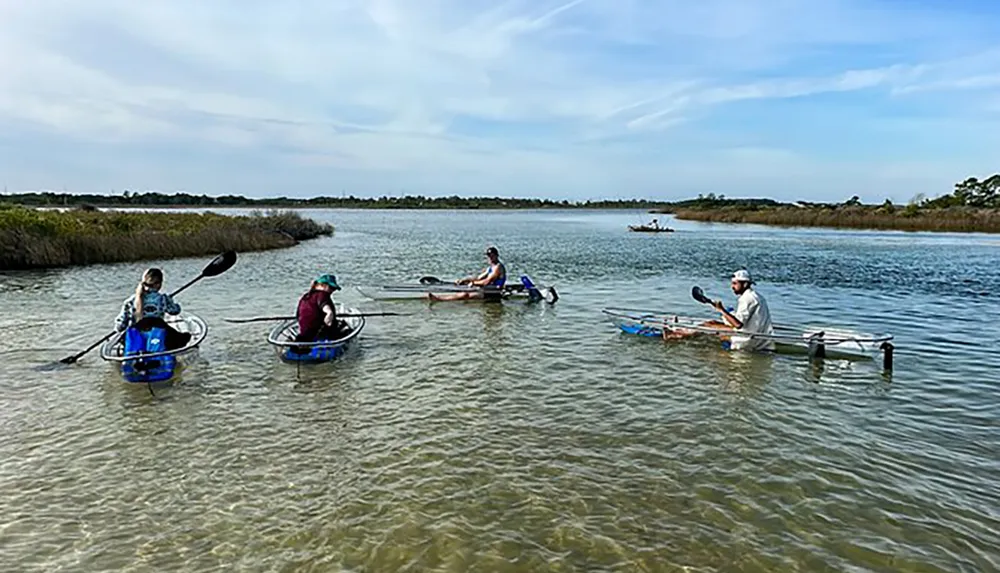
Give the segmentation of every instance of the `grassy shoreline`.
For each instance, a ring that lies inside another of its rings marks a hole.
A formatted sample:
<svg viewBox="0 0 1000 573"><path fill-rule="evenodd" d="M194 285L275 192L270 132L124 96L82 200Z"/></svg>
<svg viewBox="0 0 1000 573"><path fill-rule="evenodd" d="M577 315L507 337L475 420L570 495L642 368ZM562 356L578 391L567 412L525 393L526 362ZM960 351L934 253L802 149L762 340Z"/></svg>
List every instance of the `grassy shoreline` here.
<svg viewBox="0 0 1000 573"><path fill-rule="evenodd" d="M215 213L163 213L104 211L94 209L46 210L0 205L0 270L20 270L208 255L228 250L240 252L268 250L289 247L302 241L334 233L331 225L318 223L290 212L254 213L248 216L232 216Z"/></svg>
<svg viewBox="0 0 1000 573"><path fill-rule="evenodd" d="M983 180L971 177L955 185L952 193L929 199L920 194L905 206L898 206L887 200L880 205L863 205L857 195L842 203L813 203L801 201L794 203L782 203L765 199L729 199L711 194L690 201L678 203L653 211L674 214L677 219L710 222L754 224L781 226L892 230L903 231L1000 233L1000 174L995 174Z"/></svg>
<svg viewBox="0 0 1000 573"><path fill-rule="evenodd" d="M681 209L673 212L676 219L706 222L754 224L789 227L811 227L936 232L967 232L1000 233L1000 209L988 209L964 207L888 211L878 207L866 206L841 208L791 207L786 206L755 209L725 207L713 209Z"/></svg>

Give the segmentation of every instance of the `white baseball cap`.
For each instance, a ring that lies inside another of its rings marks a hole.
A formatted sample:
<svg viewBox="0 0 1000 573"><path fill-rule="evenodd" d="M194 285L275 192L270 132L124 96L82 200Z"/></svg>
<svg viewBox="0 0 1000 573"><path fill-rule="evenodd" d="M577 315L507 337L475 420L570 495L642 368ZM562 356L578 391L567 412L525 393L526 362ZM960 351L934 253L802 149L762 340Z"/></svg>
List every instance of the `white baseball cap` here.
<svg viewBox="0 0 1000 573"><path fill-rule="evenodd" d="M734 272L732 279L733 280L750 283L754 282L749 272L745 269L741 269Z"/></svg>

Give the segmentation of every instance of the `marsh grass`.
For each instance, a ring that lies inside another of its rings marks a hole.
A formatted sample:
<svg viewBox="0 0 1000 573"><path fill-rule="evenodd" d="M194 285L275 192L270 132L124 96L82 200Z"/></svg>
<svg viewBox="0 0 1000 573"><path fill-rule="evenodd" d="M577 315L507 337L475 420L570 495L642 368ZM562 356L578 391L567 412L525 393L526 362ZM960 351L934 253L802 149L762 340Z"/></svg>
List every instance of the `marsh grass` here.
<svg viewBox="0 0 1000 573"><path fill-rule="evenodd" d="M266 250L292 246L299 241L332 234L332 226L318 223L292 212L253 213L249 216L228 216L215 213L155 212L124 212L77 209L63 211L34 209L0 204L0 269L26 269L207 255L229 250L240 252Z"/></svg>
<svg viewBox="0 0 1000 573"><path fill-rule="evenodd" d="M675 217L679 219L712 222L758 224L781 226L793 226L945 232L1000 232L1000 209L989 209L965 207L935 208L854 206L821 207L763 207L754 209L726 207L713 209L683 209L676 211Z"/></svg>

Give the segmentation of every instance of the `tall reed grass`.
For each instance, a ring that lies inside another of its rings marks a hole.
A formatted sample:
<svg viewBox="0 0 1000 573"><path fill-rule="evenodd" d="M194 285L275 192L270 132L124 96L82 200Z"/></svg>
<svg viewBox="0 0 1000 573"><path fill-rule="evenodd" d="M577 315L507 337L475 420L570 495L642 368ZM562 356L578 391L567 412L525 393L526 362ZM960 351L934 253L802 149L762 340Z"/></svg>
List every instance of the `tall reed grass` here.
<svg viewBox="0 0 1000 573"><path fill-rule="evenodd" d="M1000 233L1000 210L963 207L933 209L923 208L891 208L868 206L840 207L764 207L755 209L735 208L701 209L683 209L676 212L675 217L679 219L712 222L758 224L781 226L792 226L946 232L979 232Z"/></svg>
<svg viewBox="0 0 1000 573"><path fill-rule="evenodd" d="M0 269L25 269L209 255L228 250L241 252L266 250L292 246L299 241L331 234L334 227L303 218L294 212L255 213L249 216L227 216L214 213L156 212L124 212L77 209L65 211L41 210L0 204Z"/></svg>

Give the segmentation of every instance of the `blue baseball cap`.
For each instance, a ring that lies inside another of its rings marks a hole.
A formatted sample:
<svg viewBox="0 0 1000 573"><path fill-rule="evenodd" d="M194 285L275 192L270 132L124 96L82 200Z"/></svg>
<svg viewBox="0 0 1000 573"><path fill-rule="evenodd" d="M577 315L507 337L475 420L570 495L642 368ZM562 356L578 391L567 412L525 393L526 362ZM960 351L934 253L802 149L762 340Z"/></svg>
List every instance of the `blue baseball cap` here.
<svg viewBox="0 0 1000 573"><path fill-rule="evenodd" d="M335 275L331 274L324 274L315 279L315 283L325 284L329 286L334 290L342 290L337 283Z"/></svg>

